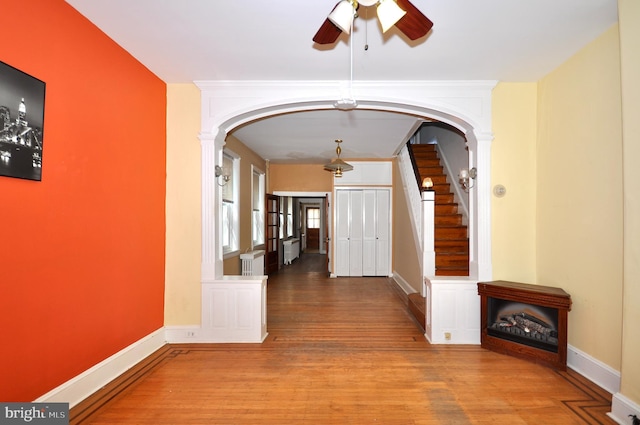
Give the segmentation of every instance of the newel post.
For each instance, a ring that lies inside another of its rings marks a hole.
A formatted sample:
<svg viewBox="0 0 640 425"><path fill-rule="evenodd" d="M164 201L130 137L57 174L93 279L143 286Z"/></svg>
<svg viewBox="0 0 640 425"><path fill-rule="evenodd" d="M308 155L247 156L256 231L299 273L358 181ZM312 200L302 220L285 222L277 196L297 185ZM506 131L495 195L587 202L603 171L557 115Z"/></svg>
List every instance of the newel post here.
<svg viewBox="0 0 640 425"><path fill-rule="evenodd" d="M434 217L435 213L435 191L431 190L423 190L421 194L422 203L423 229L423 276L435 276L435 249L434 245L435 235Z"/></svg>

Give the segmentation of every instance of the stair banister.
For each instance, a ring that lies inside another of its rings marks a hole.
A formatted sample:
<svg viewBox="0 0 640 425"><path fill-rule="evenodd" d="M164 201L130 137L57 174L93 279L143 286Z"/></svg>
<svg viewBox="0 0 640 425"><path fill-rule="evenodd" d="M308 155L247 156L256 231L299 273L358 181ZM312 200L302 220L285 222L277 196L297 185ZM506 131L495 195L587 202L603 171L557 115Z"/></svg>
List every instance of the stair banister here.
<svg viewBox="0 0 640 425"><path fill-rule="evenodd" d="M408 147L405 145L398 155L400 168L404 189L409 207L411 220L418 252L422 252L420 258L422 274L426 277L435 275L435 228L434 224L435 220L435 191L424 191L421 193L415 169L411 160Z"/></svg>

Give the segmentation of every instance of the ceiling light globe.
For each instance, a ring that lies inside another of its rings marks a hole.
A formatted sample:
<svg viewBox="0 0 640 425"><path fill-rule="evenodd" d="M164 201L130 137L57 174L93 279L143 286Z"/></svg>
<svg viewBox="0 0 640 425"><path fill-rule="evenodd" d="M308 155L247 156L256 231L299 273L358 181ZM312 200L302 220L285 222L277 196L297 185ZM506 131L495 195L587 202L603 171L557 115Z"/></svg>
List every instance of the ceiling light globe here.
<svg viewBox="0 0 640 425"><path fill-rule="evenodd" d="M382 27L383 34L385 32L398 22L407 12L400 8L394 0L381 0L377 7L377 12L378 18Z"/></svg>
<svg viewBox="0 0 640 425"><path fill-rule="evenodd" d="M328 19L342 31L348 34L350 33L354 18L355 10L351 2L347 0L344 0L337 4L333 11L329 14Z"/></svg>

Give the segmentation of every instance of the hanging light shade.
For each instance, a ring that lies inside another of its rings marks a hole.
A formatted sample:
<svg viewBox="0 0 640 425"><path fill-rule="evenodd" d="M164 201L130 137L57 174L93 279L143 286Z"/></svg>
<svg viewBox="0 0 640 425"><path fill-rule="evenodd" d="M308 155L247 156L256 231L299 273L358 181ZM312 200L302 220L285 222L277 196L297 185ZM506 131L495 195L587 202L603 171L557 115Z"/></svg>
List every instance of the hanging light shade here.
<svg viewBox="0 0 640 425"><path fill-rule="evenodd" d="M383 34L385 32L398 22L407 12L399 7L395 1L396 0L380 0L380 1L377 7L377 12L378 18L382 27Z"/></svg>
<svg viewBox="0 0 640 425"><path fill-rule="evenodd" d="M349 171L353 170L353 166L347 163L340 158L341 150L340 143L342 143L342 139L336 139L335 141L338 145L336 149L337 158L333 159L329 164L325 164L324 168L325 170L333 172L335 177L338 178L342 177L343 172Z"/></svg>
<svg viewBox="0 0 640 425"><path fill-rule="evenodd" d="M337 4L333 11L329 14L328 19L342 31L348 34L350 33L354 18L356 9L353 2L349 0L343 0Z"/></svg>

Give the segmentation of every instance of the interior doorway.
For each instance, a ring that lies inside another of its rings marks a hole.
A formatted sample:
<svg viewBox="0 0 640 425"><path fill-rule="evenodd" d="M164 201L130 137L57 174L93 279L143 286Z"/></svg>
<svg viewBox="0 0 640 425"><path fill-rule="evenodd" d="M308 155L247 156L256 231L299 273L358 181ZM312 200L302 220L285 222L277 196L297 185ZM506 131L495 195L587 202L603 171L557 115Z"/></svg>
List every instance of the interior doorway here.
<svg viewBox="0 0 640 425"><path fill-rule="evenodd" d="M330 273L331 265L329 261L331 246L329 238L331 221L331 193L321 192L299 192L275 191L274 195L291 199L293 214L291 221L293 232L291 237L300 239L300 257L294 261L292 265L287 265L279 270L292 268L298 261L307 265L302 268L315 272ZM310 267L309 261L313 258L314 267Z"/></svg>
<svg viewBox="0 0 640 425"><path fill-rule="evenodd" d="M304 232L306 235L306 249L308 253L316 253L320 252L320 222L321 212L319 207L313 206L314 207L306 206L305 209L304 214L306 218L304 222Z"/></svg>

